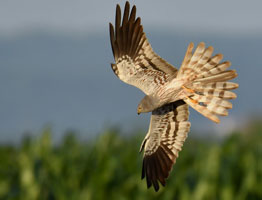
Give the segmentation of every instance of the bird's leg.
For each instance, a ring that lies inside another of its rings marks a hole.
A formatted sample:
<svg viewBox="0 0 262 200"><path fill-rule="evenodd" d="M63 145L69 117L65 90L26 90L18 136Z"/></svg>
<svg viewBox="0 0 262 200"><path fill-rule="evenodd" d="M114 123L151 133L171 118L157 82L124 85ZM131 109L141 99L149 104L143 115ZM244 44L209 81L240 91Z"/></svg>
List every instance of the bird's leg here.
<svg viewBox="0 0 262 200"><path fill-rule="evenodd" d="M197 104L200 103L196 100L189 98L191 97L185 96L185 98L192 102L193 104Z"/></svg>
<svg viewBox="0 0 262 200"><path fill-rule="evenodd" d="M186 90L186 91L190 93L194 93L195 91L191 89L186 87L183 85L182 88Z"/></svg>
<svg viewBox="0 0 262 200"><path fill-rule="evenodd" d="M182 87L184 90L184 98L186 98L192 102L192 103L196 104L200 103L198 101L190 98L189 95L194 93L196 92L192 89L188 88L183 85Z"/></svg>

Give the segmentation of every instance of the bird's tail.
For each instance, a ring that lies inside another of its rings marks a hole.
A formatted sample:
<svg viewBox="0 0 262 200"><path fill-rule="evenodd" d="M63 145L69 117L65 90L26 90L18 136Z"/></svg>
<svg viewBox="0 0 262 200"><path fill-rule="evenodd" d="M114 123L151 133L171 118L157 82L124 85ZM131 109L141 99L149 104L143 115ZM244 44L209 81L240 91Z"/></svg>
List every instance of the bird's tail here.
<svg viewBox="0 0 262 200"><path fill-rule="evenodd" d="M223 54L218 54L212 57L213 47L205 48L205 45L202 41L197 47L194 53L192 53L193 47L194 47L193 42L189 44L186 54L181 67L178 72L177 78L184 78L189 81L183 86L185 93L184 101L193 108L206 117L215 122L219 124L219 119L217 115L224 116L228 115L227 109L231 109L232 105L227 99L234 99L238 96L234 93L228 90L230 90L238 88L238 84L226 81L236 78L237 74L235 70L226 70L230 67L231 63L227 61L220 63L223 57Z"/></svg>

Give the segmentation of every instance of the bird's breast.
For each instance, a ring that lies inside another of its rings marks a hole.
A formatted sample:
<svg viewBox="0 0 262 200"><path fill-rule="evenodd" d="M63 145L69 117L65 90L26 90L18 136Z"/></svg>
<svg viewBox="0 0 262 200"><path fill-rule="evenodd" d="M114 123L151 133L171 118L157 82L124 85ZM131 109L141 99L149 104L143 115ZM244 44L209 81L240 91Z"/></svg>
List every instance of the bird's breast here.
<svg viewBox="0 0 262 200"><path fill-rule="evenodd" d="M183 84L184 86L184 81L180 79L173 79L171 82L167 83L158 89L157 95L162 102L169 102L176 98L178 96L182 89Z"/></svg>

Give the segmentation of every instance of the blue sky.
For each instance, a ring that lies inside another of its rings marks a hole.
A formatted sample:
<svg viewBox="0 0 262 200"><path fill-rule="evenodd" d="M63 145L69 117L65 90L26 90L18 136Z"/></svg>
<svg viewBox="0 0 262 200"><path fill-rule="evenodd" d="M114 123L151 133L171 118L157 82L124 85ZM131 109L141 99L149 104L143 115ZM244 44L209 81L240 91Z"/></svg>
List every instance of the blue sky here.
<svg viewBox="0 0 262 200"><path fill-rule="evenodd" d="M189 31L221 33L241 35L242 34L262 34L262 22L261 24L262 14L261 9L262 5L262 1L258 0L253 0L249 1L243 0L221 0L217 1L209 0L189 0L179 1L169 0L159 1L155 0L147 1L136 0L130 1L131 5L136 4L138 9L138 15L142 17L142 21L145 27L150 28L167 28L175 30L180 29L184 29ZM72 1L68 0L44 0L40 1L32 0L9 0L7 1L0 1L0 34L8 35L17 34L33 29L48 29L70 33L78 33L98 31L104 30L108 26L108 22L114 19L115 6L118 2L122 7L126 1L106 0L76 0Z"/></svg>

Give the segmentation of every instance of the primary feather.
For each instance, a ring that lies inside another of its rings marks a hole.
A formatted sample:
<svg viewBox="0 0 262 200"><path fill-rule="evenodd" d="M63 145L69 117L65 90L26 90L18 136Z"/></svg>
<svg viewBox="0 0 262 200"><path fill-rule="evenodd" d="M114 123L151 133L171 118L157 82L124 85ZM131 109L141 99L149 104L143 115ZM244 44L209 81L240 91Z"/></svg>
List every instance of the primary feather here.
<svg viewBox="0 0 262 200"><path fill-rule="evenodd" d="M163 59L154 52L149 43L143 30L143 26L141 24L141 19L136 17L136 6L133 6L130 14L130 6L129 2L126 2L122 22L121 24L121 10L119 4L116 8L115 31L112 23L109 24L111 45L114 57L116 64L111 64L112 68L115 73L121 80L142 90L147 95L153 94L156 89L161 85L165 84L168 80L168 79L176 74L177 69Z"/></svg>

